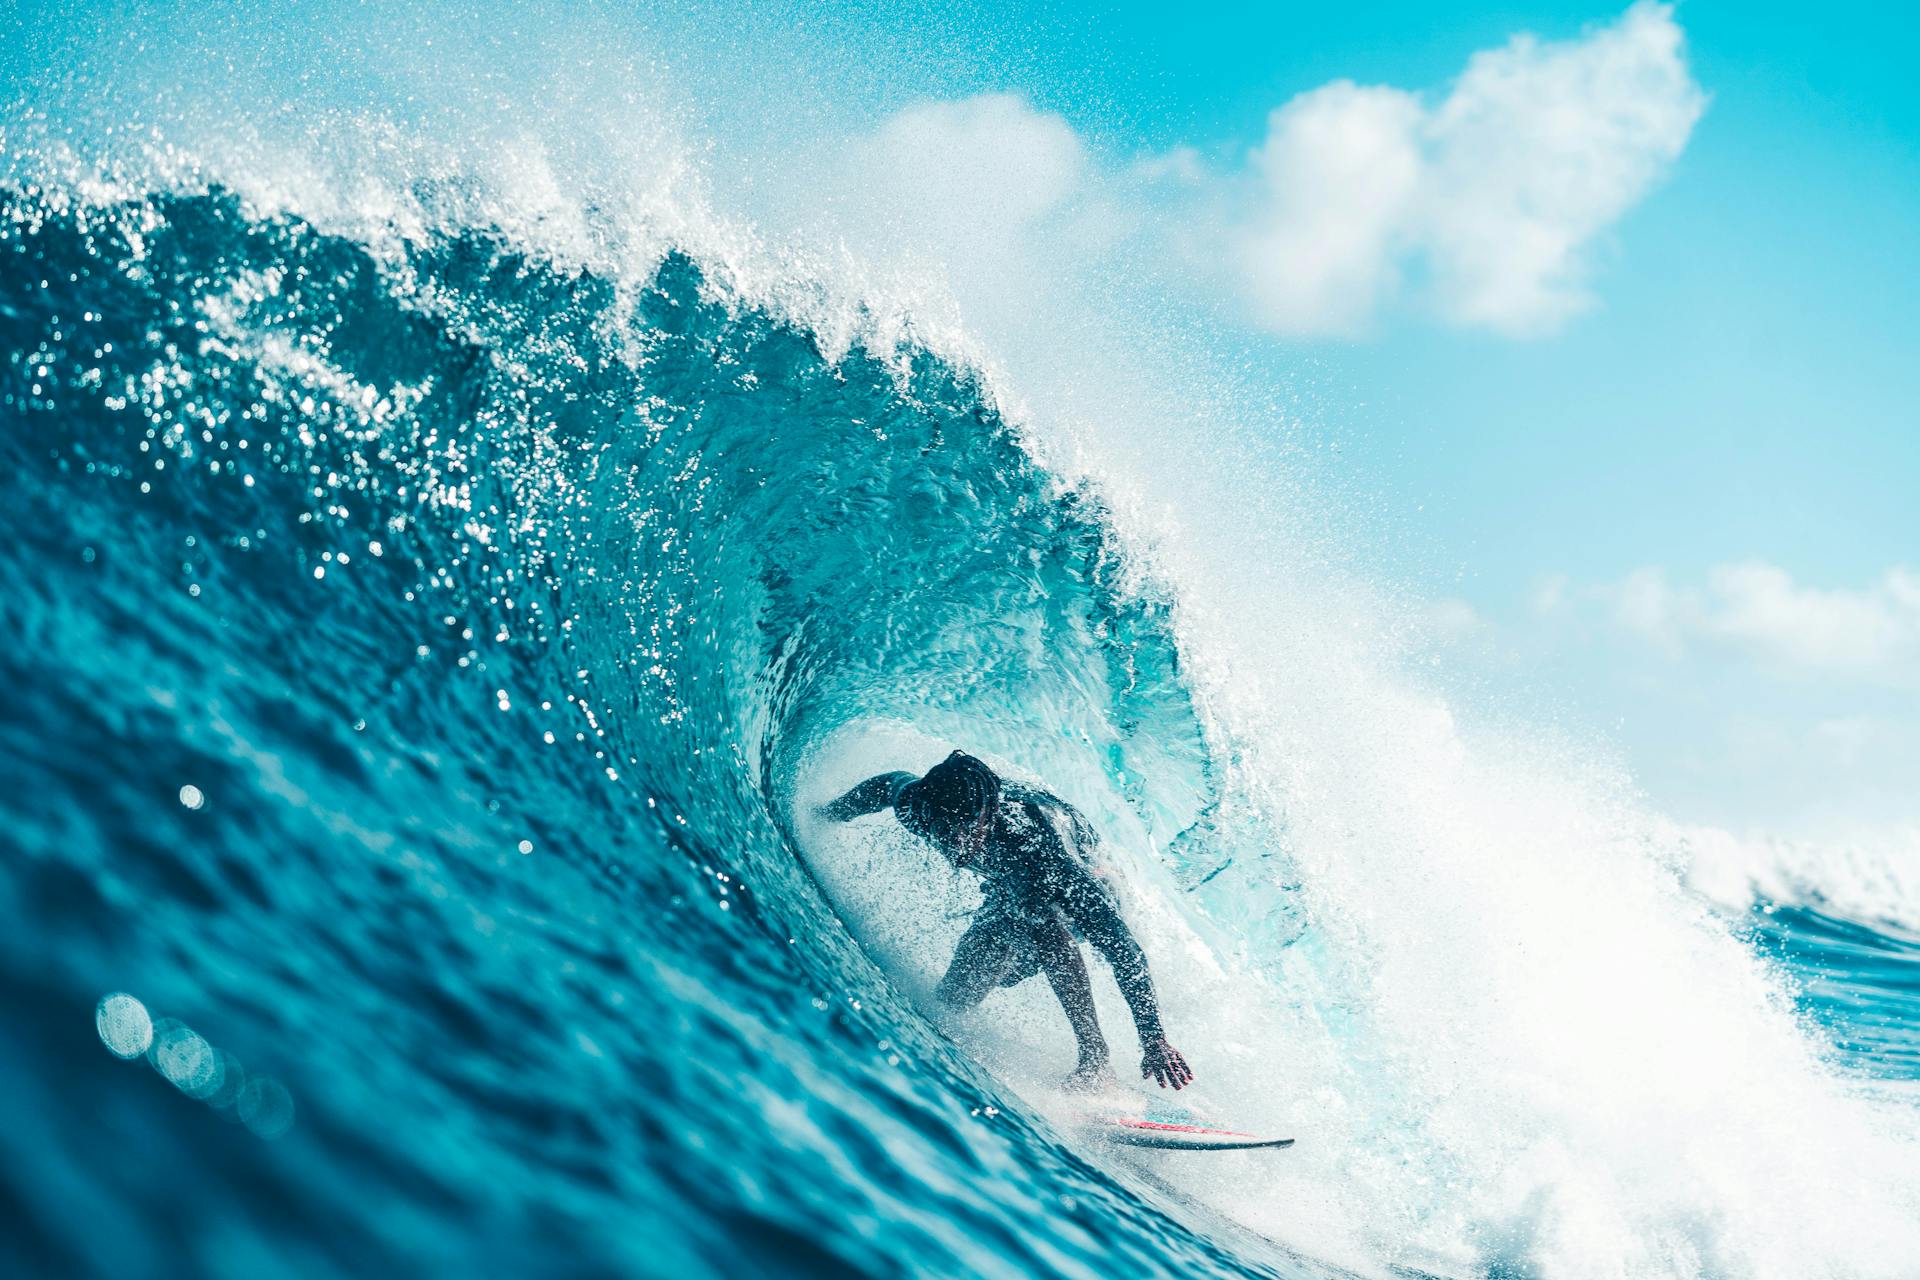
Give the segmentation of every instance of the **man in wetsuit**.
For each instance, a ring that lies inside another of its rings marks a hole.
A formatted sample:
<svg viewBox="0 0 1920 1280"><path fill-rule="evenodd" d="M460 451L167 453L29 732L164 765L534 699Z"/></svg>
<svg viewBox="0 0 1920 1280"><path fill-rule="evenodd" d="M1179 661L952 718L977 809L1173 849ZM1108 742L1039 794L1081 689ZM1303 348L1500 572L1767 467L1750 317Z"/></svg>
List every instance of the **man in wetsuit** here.
<svg viewBox="0 0 1920 1280"><path fill-rule="evenodd" d="M978 758L956 751L922 777L899 771L867 779L821 809L822 815L843 822L890 807L907 830L929 841L954 865L982 876L985 901L960 941L937 995L960 1009L977 1006L995 986L1011 986L1043 972L1063 1006L1078 1042L1079 1060L1068 1086L1091 1089L1112 1082L1108 1049L1097 1020L1088 974L1075 937L1085 938L1107 959L1132 1013L1143 1054L1142 1076L1178 1090L1194 1078L1186 1061L1165 1039L1145 956L1120 915L1113 896L1087 863L1098 838L1078 811L1049 793L1002 780Z"/></svg>

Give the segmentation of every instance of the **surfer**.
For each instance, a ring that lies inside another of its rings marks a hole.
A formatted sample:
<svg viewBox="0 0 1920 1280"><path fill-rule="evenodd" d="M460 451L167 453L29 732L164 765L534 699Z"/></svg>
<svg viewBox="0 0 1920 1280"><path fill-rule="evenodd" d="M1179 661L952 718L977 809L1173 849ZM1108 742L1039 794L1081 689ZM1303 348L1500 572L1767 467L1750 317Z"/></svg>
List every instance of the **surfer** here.
<svg viewBox="0 0 1920 1280"><path fill-rule="evenodd" d="M905 829L929 841L952 865L981 875L985 900L961 939L937 993L941 1001L958 1008L974 1008L994 989L1044 974L1065 1011L1078 1043L1078 1064L1066 1083L1073 1089L1094 1089L1114 1083L1107 1046L1096 1016L1088 973L1075 937L1084 938L1107 959L1132 1014L1142 1050L1142 1076L1178 1091L1193 1079L1191 1068L1165 1038L1145 955L1122 918L1111 892L1089 865L1098 837L1079 812L1050 793L1001 779L986 763L956 750L923 776L897 771L869 778L820 809L823 816L844 822L891 806Z"/></svg>

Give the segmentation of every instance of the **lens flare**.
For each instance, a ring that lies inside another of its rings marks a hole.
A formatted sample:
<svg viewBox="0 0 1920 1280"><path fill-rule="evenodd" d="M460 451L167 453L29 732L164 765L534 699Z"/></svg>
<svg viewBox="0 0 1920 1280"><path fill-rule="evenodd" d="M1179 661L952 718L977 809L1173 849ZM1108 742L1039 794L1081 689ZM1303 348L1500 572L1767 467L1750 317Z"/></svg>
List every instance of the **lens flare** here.
<svg viewBox="0 0 1920 1280"><path fill-rule="evenodd" d="M153 1024L147 1009L136 997L123 993L113 993L103 998L96 1007L96 1029L103 1043L110 1052L123 1059L134 1059L146 1053L153 1040Z"/></svg>

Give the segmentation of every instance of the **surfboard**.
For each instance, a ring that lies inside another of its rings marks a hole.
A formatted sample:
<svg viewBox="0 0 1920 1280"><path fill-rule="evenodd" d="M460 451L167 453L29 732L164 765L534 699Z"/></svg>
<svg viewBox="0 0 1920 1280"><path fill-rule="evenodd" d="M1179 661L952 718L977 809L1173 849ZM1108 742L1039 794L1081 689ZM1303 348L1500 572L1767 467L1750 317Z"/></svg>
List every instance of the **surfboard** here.
<svg viewBox="0 0 1920 1280"><path fill-rule="evenodd" d="M1240 1150L1264 1148L1284 1148L1293 1145L1295 1138L1265 1137L1192 1123L1172 1123L1127 1116L1103 1116L1093 1118L1089 1123L1107 1140L1124 1145L1171 1150Z"/></svg>

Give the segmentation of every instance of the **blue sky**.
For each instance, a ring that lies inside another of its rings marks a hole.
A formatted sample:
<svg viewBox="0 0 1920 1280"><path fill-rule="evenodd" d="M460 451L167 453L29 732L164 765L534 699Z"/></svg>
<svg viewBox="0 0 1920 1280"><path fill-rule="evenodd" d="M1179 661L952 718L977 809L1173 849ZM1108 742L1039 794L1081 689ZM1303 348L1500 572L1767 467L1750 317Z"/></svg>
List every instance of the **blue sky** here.
<svg viewBox="0 0 1920 1280"><path fill-rule="evenodd" d="M1831 585L1859 581L1920 548L1920 300L1920 93L1891 74L1897 33L1838 18L1809 33L1805 23L1698 5L1681 10L1696 76L1712 100L1668 179L1619 224L1596 287L1601 304L1551 340L1516 343L1407 325L1349 357L1368 385L1382 389L1370 436L1398 484L1429 497L1437 534L1477 570L1466 591L1492 605L1520 591L1545 558L1580 576L1647 562L1689 569L1754 554Z"/></svg>
<svg viewBox="0 0 1920 1280"><path fill-rule="evenodd" d="M1910 66L1920 22L1894 9L1692 3L1673 11L1704 109L1675 154L1582 244L1588 307L1522 337L1388 302L1353 333L1327 335L1246 327L1246 348L1282 377L1306 371L1309 429L1339 441L1346 485L1379 495L1393 572L1434 596L1458 600L1461 656L1478 677L1527 689L1534 710L1619 743L1649 794L1682 816L1737 825L1829 831L1920 820L1920 610L1907 569L1920 570L1920 90ZM1263 140L1274 108L1338 80L1398 87L1437 112L1473 56L1525 32L1569 46L1622 19L1623 6L1512 3L1490 6L1232 6L1175 12L1162 6L907 5L888 9L885 69L866 70L882 110L1006 90L1063 119L1107 168L1185 147L1228 182ZM870 11L808 20L812 33L872 50Z"/></svg>
<svg viewBox="0 0 1920 1280"><path fill-rule="evenodd" d="M1364 341L1280 345L1306 350L1355 384L1349 441L1393 489L1425 503L1425 524L1448 554L1473 570L1463 592L1492 607L1527 594L1543 566L1590 576L1654 561L1689 570L1757 554L1831 585L1861 580L1920 550L1920 270L1920 82L1911 71L1920 19L1896 6L1805 7L1695 2L1677 7L1694 76L1711 100L1684 151L1659 184L1603 237L1595 308L1549 338L1517 342L1398 318ZM1108 148L1243 147L1257 143L1269 111L1295 94L1341 77L1440 94L1471 55L1523 31L1562 40L1619 17L1620 5L1510 3L1486 6L1209 5L1175 13L1160 5L927 6L893 19L921 38L962 25L1009 70L976 86L1019 89Z"/></svg>

